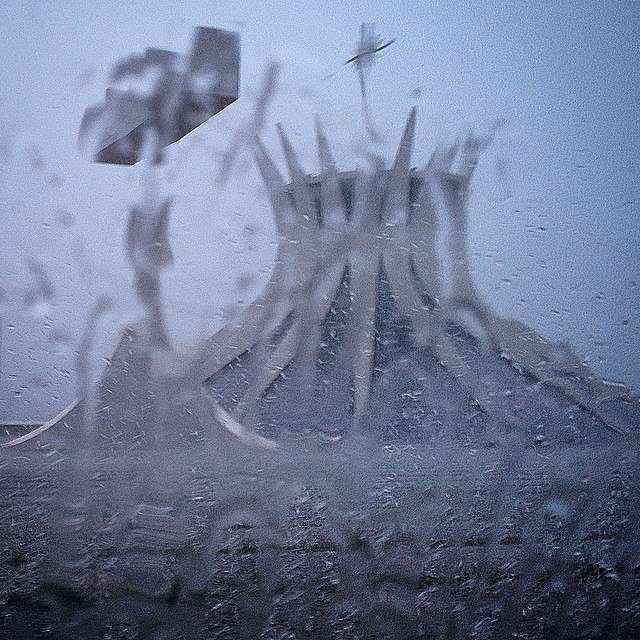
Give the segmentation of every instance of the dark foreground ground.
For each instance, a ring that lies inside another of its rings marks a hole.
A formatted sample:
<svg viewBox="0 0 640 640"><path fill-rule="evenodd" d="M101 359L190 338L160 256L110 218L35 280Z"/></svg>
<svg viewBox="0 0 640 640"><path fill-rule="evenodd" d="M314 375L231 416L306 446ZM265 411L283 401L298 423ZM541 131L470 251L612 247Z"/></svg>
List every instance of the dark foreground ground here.
<svg viewBox="0 0 640 640"><path fill-rule="evenodd" d="M50 443L0 452L0 638L139 639L462 638L640 638L640 530L637 440L619 440L609 445L541 445L505 442L487 447L430 443L376 447L351 441L334 443L300 438L284 445L276 452L252 452L224 439L214 448L186 445L173 451L120 454L82 461Z"/></svg>

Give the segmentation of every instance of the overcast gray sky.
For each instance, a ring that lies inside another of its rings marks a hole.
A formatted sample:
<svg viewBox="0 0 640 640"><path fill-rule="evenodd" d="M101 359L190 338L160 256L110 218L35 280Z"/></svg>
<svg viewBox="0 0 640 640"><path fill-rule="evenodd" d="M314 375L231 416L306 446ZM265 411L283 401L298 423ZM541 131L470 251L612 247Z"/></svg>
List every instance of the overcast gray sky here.
<svg viewBox="0 0 640 640"><path fill-rule="evenodd" d="M472 246L478 281L496 311L524 320L552 338L569 341L604 377L625 381L640 391L639 350L640 223L637 213L640 191L638 159L639 13L637 2L302 2L168 2L7 1L0 10L1 169L0 284L6 295L0 304L4 325L1 359L0 420L7 421L43 420L62 408L75 394L73 355L92 300L102 292L115 298L114 314L105 322L96 366L108 354L120 326L138 315L121 246L128 205L135 197L135 169L89 164L76 150L77 129L84 108L102 96L109 67L117 58L154 46L187 52L194 27L202 24L241 32L241 100L172 147L168 159L174 170L172 236L176 264L165 280L169 319L175 341L187 344L221 324L225 307L250 301L267 277L273 257L273 230L266 198L251 162L222 190L213 184L218 155L249 108L263 67L272 57L282 62L281 86L270 113L264 138L280 162L273 124L281 120L300 150L309 171L316 171L312 118L315 112L324 117L340 164L347 169L363 162L356 151L363 134L357 81L352 70L341 66L352 54L361 21L375 21L380 36L397 41L385 49L371 75L371 101L377 124L385 131L387 153L392 154L410 105L418 103L419 117L415 164L424 163L437 143L450 140L466 126L503 115L508 123L479 167L472 204ZM57 293L47 317L33 317L21 302L29 282L24 257L37 256L45 265ZM257 275L254 287L240 292L236 279L248 271Z"/></svg>

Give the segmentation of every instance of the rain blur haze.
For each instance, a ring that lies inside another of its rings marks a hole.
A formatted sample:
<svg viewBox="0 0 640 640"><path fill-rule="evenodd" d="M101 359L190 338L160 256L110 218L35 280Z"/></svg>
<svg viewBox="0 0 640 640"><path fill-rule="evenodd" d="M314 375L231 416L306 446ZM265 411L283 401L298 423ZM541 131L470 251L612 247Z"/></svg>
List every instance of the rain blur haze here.
<svg viewBox="0 0 640 640"><path fill-rule="evenodd" d="M250 116L266 65L275 60L281 63L279 87L266 119L262 138L280 161L274 124L280 120L312 173L318 170L313 138L313 115L322 116L341 168L350 169L364 162L361 152L364 135L357 75L344 62L353 56L361 22L375 22L379 37L396 42L381 52L368 77L371 112L389 158L411 105L419 105L415 164L425 163L437 143L449 142L466 127L505 117L506 123L478 169L471 206L471 245L478 283L495 311L521 319L552 339L568 341L604 378L623 381L640 391L638 294L640 285L638 127L638 7L634 2L473 2L457 5L447 2L168 2L8 1L0 9L2 40L0 139L0 271L2 334L0 353L0 422L35 422L52 416L76 395L75 360L85 321L97 296L112 298L112 313L100 322L101 338L92 364L97 374L117 339L119 329L139 316L122 245L128 207L138 196L137 168L92 164L77 151L76 136L84 108L102 98L110 66L118 59L152 46L187 53L195 26L203 25L238 31L241 37L241 89L238 101L168 149L166 178L175 197L170 236L176 262L165 278L166 312L173 340L185 346L215 330L258 294L270 271L276 242L267 199L249 154L240 154L225 186L215 183L220 161L239 125ZM42 266L48 286L39 287L33 264Z"/></svg>

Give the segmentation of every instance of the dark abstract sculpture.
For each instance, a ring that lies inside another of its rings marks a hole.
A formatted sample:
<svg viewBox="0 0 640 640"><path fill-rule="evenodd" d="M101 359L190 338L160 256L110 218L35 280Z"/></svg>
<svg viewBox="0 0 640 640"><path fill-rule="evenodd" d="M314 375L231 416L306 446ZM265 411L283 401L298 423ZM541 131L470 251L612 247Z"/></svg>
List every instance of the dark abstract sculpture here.
<svg viewBox="0 0 640 640"><path fill-rule="evenodd" d="M113 88L107 90L104 103L86 109L80 129L81 141L85 140L91 131L96 137L93 159L98 162L131 165L141 160L145 132L151 128L157 130L162 148L180 139L211 117L237 100L239 84L239 36L235 33L201 26L197 30L191 52L185 62L175 52L148 48L144 54L131 56L118 63L113 69L110 79L115 84L134 78L142 85L145 81L152 86L137 90Z"/></svg>

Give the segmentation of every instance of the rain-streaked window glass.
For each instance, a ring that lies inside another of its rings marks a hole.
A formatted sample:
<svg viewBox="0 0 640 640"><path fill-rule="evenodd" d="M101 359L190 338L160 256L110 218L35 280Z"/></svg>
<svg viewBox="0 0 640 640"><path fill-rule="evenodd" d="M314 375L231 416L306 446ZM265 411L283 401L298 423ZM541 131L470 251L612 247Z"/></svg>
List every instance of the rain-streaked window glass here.
<svg viewBox="0 0 640 640"><path fill-rule="evenodd" d="M0 206L0 638L201 639L455 639L640 638L639 453L640 383L638 106L638 10L634 3L351 3L157 2L151 3L7 2L1 10Z"/></svg>

